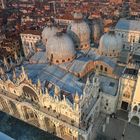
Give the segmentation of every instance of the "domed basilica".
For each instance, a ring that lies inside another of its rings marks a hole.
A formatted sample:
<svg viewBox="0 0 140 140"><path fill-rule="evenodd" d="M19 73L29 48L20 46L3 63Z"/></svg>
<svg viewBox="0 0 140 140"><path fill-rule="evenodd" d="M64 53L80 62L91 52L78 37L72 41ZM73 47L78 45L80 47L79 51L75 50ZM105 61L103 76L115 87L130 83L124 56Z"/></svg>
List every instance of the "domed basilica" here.
<svg viewBox="0 0 140 140"><path fill-rule="evenodd" d="M68 26L66 31L63 30L50 23L43 30L40 36L29 33L22 33L21 36L25 58L23 59L16 57L16 62L15 64L4 61L3 68L1 68L1 73L0 88L2 91L4 97L0 97L1 105L0 103L0 108L8 113L42 129L58 136L64 139L69 140L67 139L75 140L79 139L84 140L92 140L93 136L94 124L99 115L100 110L110 114L114 112L115 104L110 104L108 112L99 104L105 104L105 99L108 98L117 101L116 95L117 95L118 78L120 75L114 70L118 68L117 60L119 59L122 46L122 41L114 32L110 31L102 36L99 42L99 48L91 47L91 36L92 29L87 22L83 20L83 15L79 12L75 12L73 22ZM39 41L38 46L34 44ZM30 41L26 39L30 37ZM106 80L104 76L109 78ZM101 83L101 79L105 81ZM8 98L4 99L6 95ZM100 75L102 76L100 80ZM104 96L104 98L100 97Z"/></svg>

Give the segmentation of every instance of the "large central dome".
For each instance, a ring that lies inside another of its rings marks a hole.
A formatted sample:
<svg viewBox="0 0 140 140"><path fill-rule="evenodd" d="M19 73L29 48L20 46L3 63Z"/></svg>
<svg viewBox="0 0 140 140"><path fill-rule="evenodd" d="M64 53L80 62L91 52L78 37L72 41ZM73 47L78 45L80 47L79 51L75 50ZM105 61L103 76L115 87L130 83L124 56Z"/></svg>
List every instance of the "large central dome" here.
<svg viewBox="0 0 140 140"><path fill-rule="evenodd" d="M74 41L75 45L77 49L85 49L90 47L90 30L89 26L86 22L82 20L82 14L80 13L75 13L74 16L74 22L73 22L69 25L67 29L67 33L71 36Z"/></svg>
<svg viewBox="0 0 140 140"><path fill-rule="evenodd" d="M42 34L42 40L44 45L46 45L47 41L52 37L55 35L58 30L55 26L51 26L49 25L43 29Z"/></svg>
<svg viewBox="0 0 140 140"><path fill-rule="evenodd" d="M47 57L50 62L57 64L70 61L74 59L76 54L73 41L71 39L68 35L61 32L58 32L55 36L48 41L46 48Z"/></svg>

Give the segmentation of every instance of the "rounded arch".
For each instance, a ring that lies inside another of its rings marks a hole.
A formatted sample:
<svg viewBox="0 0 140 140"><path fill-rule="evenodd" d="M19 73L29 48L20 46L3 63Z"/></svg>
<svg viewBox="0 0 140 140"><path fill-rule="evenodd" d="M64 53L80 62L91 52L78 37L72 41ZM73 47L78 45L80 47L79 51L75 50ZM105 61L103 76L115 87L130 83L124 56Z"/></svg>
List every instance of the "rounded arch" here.
<svg viewBox="0 0 140 140"><path fill-rule="evenodd" d="M45 120L45 124L47 131L51 133L56 134L56 126L55 125L50 118L45 117L44 120Z"/></svg>
<svg viewBox="0 0 140 140"><path fill-rule="evenodd" d="M133 111L137 111L138 109L137 105L136 104L133 108Z"/></svg>
<svg viewBox="0 0 140 140"><path fill-rule="evenodd" d="M16 103L14 103L10 100L8 101L10 105L13 112L13 115L17 117L18 118L20 118L20 114L19 113L16 105L14 104Z"/></svg>
<svg viewBox="0 0 140 140"><path fill-rule="evenodd" d="M6 100L1 97L0 98L0 103L2 107L2 111L3 111L7 113L11 112L10 111L10 110L7 104Z"/></svg>
<svg viewBox="0 0 140 140"><path fill-rule="evenodd" d="M139 123L140 119L136 116L134 116L131 118L131 122L133 122L135 124L139 125Z"/></svg>
<svg viewBox="0 0 140 140"><path fill-rule="evenodd" d="M27 85L23 85L22 89L23 93L23 96L31 100L31 101L38 102L39 102L39 98L37 94L34 89L33 89Z"/></svg>
<svg viewBox="0 0 140 140"><path fill-rule="evenodd" d="M29 122L31 124L36 125L34 126L40 127L39 120L39 118L36 112L32 109L28 107L24 106L21 107L21 108L23 112L24 116L24 117L28 123Z"/></svg>

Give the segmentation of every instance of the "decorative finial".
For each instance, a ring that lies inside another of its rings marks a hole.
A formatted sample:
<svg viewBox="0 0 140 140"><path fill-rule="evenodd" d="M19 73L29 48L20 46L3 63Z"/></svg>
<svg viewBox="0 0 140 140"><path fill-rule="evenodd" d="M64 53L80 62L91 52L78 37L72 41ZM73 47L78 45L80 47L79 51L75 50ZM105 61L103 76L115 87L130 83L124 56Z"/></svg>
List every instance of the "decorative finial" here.
<svg viewBox="0 0 140 140"><path fill-rule="evenodd" d="M15 52L14 57L15 61L19 60L18 59L17 52Z"/></svg>
<svg viewBox="0 0 140 140"><path fill-rule="evenodd" d="M74 101L77 105L78 104L80 99L79 96L78 92L76 90L75 98L74 96Z"/></svg>
<svg viewBox="0 0 140 140"><path fill-rule="evenodd" d="M88 76L87 78L86 85L89 85L90 84L90 80Z"/></svg>
<svg viewBox="0 0 140 140"><path fill-rule="evenodd" d="M16 73L14 69L13 72L13 80L16 80L17 76L16 78Z"/></svg>
<svg viewBox="0 0 140 140"><path fill-rule="evenodd" d="M26 75L25 70L23 65L22 67L22 74L25 76Z"/></svg>
<svg viewBox="0 0 140 140"><path fill-rule="evenodd" d="M2 61L4 61L4 65L6 68L7 71L8 69L8 63L6 58L4 56L4 60Z"/></svg>
<svg viewBox="0 0 140 140"><path fill-rule="evenodd" d="M41 82L38 78L38 88L41 88Z"/></svg>
<svg viewBox="0 0 140 140"><path fill-rule="evenodd" d="M97 77L98 75L99 77L99 68L97 68L95 73Z"/></svg>
<svg viewBox="0 0 140 140"><path fill-rule="evenodd" d="M49 89L45 88L45 93L48 94L49 94L48 90Z"/></svg>
<svg viewBox="0 0 140 140"><path fill-rule="evenodd" d="M0 74L2 75L6 74L5 73L2 67L0 67Z"/></svg>
<svg viewBox="0 0 140 140"><path fill-rule="evenodd" d="M55 87L54 91L56 96L58 96L60 92L60 90L59 86L54 85L56 86Z"/></svg>

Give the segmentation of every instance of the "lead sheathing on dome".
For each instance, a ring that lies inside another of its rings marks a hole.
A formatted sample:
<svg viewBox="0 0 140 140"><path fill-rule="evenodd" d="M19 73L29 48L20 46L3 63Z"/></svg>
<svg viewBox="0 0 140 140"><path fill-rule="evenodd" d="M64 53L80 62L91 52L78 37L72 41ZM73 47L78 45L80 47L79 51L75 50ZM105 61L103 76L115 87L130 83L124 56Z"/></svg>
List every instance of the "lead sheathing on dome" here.
<svg viewBox="0 0 140 140"><path fill-rule="evenodd" d="M57 27L54 26L50 23L48 23L47 27L44 28L42 32L42 40L44 45L46 45L46 44L50 38L51 38L56 34L58 30Z"/></svg>
<svg viewBox="0 0 140 140"><path fill-rule="evenodd" d="M51 63L58 64L66 62L71 61L74 59L76 54L73 41L72 40L68 35L61 32L57 32L54 37L49 40L47 44L46 49L47 58Z"/></svg>
<svg viewBox="0 0 140 140"><path fill-rule="evenodd" d="M90 47L90 29L88 24L84 21L83 22L83 18L82 13L75 13L74 16L74 22L73 22L69 25L67 29L67 33L70 35L74 42L76 49L86 49Z"/></svg>
<svg viewBox="0 0 140 140"><path fill-rule="evenodd" d="M116 32L111 31L105 34L101 37L98 50L100 55L111 57L118 57L121 51L122 47L122 41L121 37L116 34L114 33Z"/></svg>

